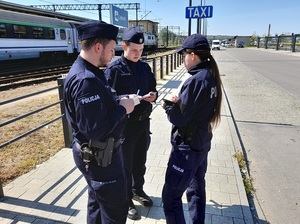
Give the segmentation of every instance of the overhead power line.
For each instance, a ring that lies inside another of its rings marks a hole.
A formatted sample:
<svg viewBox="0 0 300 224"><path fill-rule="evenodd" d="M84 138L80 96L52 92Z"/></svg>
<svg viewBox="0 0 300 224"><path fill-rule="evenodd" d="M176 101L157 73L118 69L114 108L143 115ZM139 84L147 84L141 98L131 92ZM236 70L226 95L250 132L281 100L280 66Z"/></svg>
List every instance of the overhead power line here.
<svg viewBox="0 0 300 224"><path fill-rule="evenodd" d="M140 9L140 3L115 3L113 4L62 4L42 5L31 5L31 7L33 7L48 10L52 11L71 10L96 10L100 9L104 10L108 10L110 9L110 5L113 5L122 9L127 10L133 10Z"/></svg>
<svg viewBox="0 0 300 224"><path fill-rule="evenodd" d="M126 10L136 10L136 19L137 17L138 11L140 8L140 3L114 3L112 4L62 4L42 5L31 5L31 7L33 7L50 11L58 11L69 10L67 11L76 10L98 10L99 14L99 20L102 20L101 10L109 10L111 5L113 5L119 8Z"/></svg>

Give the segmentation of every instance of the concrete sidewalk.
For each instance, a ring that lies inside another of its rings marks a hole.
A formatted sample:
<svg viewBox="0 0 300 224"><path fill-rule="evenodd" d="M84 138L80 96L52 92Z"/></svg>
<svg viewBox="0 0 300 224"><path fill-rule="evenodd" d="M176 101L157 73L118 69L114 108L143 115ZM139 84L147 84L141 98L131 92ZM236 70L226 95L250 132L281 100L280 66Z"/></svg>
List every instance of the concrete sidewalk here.
<svg viewBox="0 0 300 224"><path fill-rule="evenodd" d="M71 149L65 147L53 157L30 172L18 178L4 187L4 197L0 203L0 223L25 223L46 224L68 223L81 224L86 223L87 190L85 181L75 166L73 160ZM252 224L253 222L249 206L238 165L234 157L237 138L225 97L224 98L222 112L222 120L220 125L214 132L214 137L212 143L212 148L209 154L209 165L206 177L207 189L207 197L206 224ZM188 76L182 65L163 81L159 81L158 89L160 95L151 116L151 124L152 140L148 155L146 176L145 191L154 201L153 207L149 208L136 204L142 219L135 221L127 220L127 223L156 224L164 224L165 220L162 205L161 194L164 181L164 176L171 147L169 140L171 125L168 121L165 113L160 104L160 100L167 95L177 92L180 85ZM188 217L187 204L184 197L184 208L187 221Z"/></svg>

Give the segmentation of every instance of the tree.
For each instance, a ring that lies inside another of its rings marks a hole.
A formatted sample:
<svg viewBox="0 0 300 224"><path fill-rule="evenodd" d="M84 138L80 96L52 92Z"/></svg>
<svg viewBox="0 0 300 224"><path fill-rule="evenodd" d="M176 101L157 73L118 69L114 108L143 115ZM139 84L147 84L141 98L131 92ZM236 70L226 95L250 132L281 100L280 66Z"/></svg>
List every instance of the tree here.
<svg viewBox="0 0 300 224"><path fill-rule="evenodd" d="M161 29L159 33L159 36L160 44L164 46L167 46L175 44L176 39L177 35L172 32L173 31L168 30L168 27Z"/></svg>
<svg viewBox="0 0 300 224"><path fill-rule="evenodd" d="M251 44L255 43L256 40L257 42L257 36L255 30L254 32L250 38L250 42Z"/></svg>

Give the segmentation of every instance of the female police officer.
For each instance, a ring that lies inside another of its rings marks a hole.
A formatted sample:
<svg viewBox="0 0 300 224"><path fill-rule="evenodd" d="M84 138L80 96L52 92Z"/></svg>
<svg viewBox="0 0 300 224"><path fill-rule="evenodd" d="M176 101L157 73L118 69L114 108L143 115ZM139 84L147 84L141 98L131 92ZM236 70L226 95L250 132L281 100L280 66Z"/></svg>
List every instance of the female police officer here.
<svg viewBox="0 0 300 224"><path fill-rule="evenodd" d="M167 114L169 120L173 125L171 139L172 149L167 168L162 195L165 216L168 224L182 224L186 222L183 214L181 197L186 189L187 200L191 223L204 224L205 216L206 193L205 190L205 175L207 168L207 157L211 146L212 130L220 121L220 112L222 95L221 88L221 82L218 67L210 52L210 47L206 38L198 33L185 38L181 48L175 51L183 55L185 66L191 76L184 83L178 96L174 96L171 101L175 104L164 103L163 107Z"/></svg>
<svg viewBox="0 0 300 224"><path fill-rule="evenodd" d="M128 204L125 175L121 148L122 140L122 133L124 129L126 115L133 111L134 107L134 103L132 99L121 99L118 105L103 73L99 68L107 65L111 60L114 55L114 49L116 45L116 37L118 32L118 28L112 25L99 21L91 21L83 24L78 27L78 32L79 38L82 42L82 48L79 56L72 66L66 79L65 86L65 104L67 112L67 117L72 127L73 135L73 155L76 165L84 176L88 185L88 208L87 224L110 224L114 223L121 224L125 223L128 209Z"/></svg>

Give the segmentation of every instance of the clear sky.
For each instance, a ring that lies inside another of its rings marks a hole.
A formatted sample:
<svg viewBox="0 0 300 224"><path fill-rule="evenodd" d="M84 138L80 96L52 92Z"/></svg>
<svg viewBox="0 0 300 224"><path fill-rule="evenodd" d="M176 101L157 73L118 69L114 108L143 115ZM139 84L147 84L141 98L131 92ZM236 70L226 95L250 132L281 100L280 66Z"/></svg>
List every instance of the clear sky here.
<svg viewBox="0 0 300 224"><path fill-rule="evenodd" d="M263 36L268 34L268 29L270 23L271 25L271 35L286 33L290 34L293 33L300 34L300 27L297 14L300 12L300 0L255 0L249 1L245 0L192 0L192 6L196 6L200 5L202 1L202 5L213 6L213 17L207 19L207 35L237 35L242 36L255 34L259 36ZM160 26L164 27L168 26L174 28L173 32L188 35L188 21L185 17L185 10L189 5L190 0L26 0L12 0L8 2L26 5L68 4L95 4L126 3L140 3L140 10L138 13L138 19L147 19L158 22ZM67 13L82 17L93 19L99 19L98 11L59 11L62 13ZM102 20L110 23L109 10L102 10ZM197 32L197 21L192 18L192 26L191 33ZM135 10L128 10L129 19L136 19L136 15Z"/></svg>

